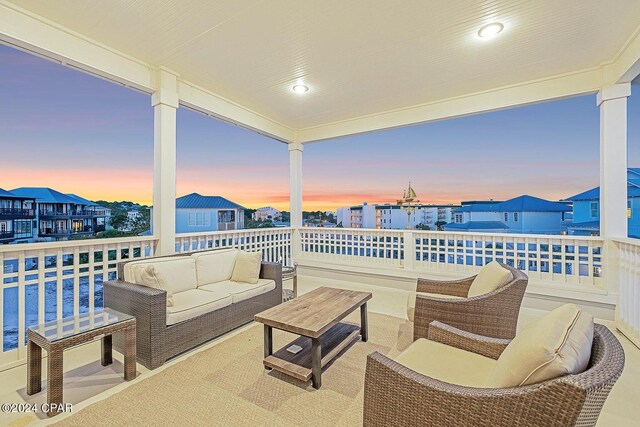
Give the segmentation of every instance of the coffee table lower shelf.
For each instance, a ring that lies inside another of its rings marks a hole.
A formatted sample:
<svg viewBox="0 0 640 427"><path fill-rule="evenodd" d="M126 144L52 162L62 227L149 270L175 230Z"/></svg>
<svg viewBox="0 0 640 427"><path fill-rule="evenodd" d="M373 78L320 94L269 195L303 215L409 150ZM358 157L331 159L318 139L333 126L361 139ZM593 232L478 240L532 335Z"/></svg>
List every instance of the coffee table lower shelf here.
<svg viewBox="0 0 640 427"><path fill-rule="evenodd" d="M263 362L265 367L269 368L293 377L301 381L308 382L312 377L312 340L307 337L301 336L273 354L266 357ZM320 370L341 352L354 342L360 339L361 333L359 325L348 323L338 323L319 338L321 353ZM293 354L286 349L295 344L303 348L300 352Z"/></svg>

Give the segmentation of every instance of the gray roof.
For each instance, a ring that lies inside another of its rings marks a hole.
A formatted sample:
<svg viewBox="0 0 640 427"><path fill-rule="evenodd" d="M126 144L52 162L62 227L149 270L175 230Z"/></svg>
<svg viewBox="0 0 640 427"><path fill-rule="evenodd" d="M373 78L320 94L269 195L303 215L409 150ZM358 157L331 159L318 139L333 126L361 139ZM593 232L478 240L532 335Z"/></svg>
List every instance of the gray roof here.
<svg viewBox="0 0 640 427"><path fill-rule="evenodd" d="M221 196L204 196L197 193L193 193L177 198L176 201L176 209L245 209L244 207L233 202Z"/></svg>

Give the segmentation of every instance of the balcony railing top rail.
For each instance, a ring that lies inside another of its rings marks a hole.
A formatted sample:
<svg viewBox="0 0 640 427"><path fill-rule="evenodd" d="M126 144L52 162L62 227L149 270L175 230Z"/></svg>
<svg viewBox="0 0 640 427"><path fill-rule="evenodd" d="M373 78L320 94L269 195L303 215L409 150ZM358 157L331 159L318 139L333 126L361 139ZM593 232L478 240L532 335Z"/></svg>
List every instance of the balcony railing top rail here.
<svg viewBox="0 0 640 427"><path fill-rule="evenodd" d="M35 216L35 213L33 209L11 208L0 208L0 216Z"/></svg>

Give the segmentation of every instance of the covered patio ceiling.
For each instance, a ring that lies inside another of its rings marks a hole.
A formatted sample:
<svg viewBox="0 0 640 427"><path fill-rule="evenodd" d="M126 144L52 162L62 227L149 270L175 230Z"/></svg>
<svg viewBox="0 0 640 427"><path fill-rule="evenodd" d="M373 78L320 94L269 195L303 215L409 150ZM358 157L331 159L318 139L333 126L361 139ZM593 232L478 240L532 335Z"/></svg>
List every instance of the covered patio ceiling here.
<svg viewBox="0 0 640 427"><path fill-rule="evenodd" d="M400 1L214 0L113 0L105 2L74 0L1 0L0 5L0 40L150 93L156 89L152 72L162 67L178 75L180 103L247 126L287 142L303 142L457 116L596 91L607 85L635 79L640 55L640 2L635 0L502 0ZM501 22L505 30L490 41L478 37L478 29L490 22ZM291 87L300 82L311 89L304 95L294 94Z"/></svg>

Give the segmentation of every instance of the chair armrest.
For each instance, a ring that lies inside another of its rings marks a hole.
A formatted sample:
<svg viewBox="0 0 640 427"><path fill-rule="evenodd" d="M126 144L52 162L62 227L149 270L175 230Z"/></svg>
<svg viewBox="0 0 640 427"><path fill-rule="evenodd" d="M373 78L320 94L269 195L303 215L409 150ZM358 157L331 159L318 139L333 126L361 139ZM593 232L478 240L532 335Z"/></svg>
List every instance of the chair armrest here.
<svg viewBox="0 0 640 427"><path fill-rule="evenodd" d="M104 306L137 317L137 329L146 328L150 329L166 327L166 318L167 296L166 291L121 280L104 282Z"/></svg>
<svg viewBox="0 0 640 427"><path fill-rule="evenodd" d="M434 321L430 323L428 331L428 339L442 343L447 345L495 359L499 357L511 340L487 337L480 335L464 331L438 321Z"/></svg>
<svg viewBox="0 0 640 427"><path fill-rule="evenodd" d="M274 280L276 283L276 289L282 289L282 264L274 262L263 261L261 264L261 268L259 277L261 278Z"/></svg>
<svg viewBox="0 0 640 427"><path fill-rule="evenodd" d="M469 288L476 276L472 276L464 279L449 281L442 281L419 278L417 282L416 292L442 294L463 297L467 297Z"/></svg>

